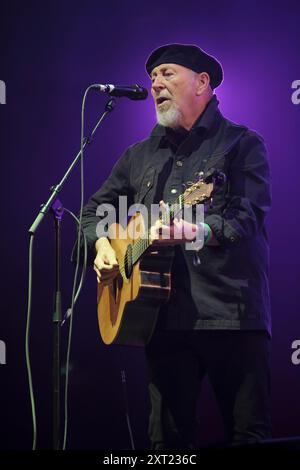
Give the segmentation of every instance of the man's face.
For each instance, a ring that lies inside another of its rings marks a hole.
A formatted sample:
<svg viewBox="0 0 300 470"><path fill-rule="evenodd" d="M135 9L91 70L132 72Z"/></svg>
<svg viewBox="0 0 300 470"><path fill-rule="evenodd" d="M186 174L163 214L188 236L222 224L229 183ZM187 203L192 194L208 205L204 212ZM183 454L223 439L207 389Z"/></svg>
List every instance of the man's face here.
<svg viewBox="0 0 300 470"><path fill-rule="evenodd" d="M197 74L188 68L175 64L161 64L153 69L151 76L152 84L151 91L155 104L158 122L169 127L177 127L194 114L197 103Z"/></svg>

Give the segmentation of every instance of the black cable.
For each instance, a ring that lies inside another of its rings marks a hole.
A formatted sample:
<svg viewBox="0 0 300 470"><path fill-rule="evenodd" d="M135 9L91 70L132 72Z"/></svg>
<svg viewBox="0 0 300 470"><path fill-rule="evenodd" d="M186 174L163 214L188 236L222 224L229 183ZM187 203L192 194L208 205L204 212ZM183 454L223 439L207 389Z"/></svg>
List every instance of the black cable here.
<svg viewBox="0 0 300 470"><path fill-rule="evenodd" d="M81 233L83 237L84 245L84 251L83 260L82 273L80 281L75 295L74 301L74 305L75 305L77 301L82 288L84 283L86 273L87 263L87 243L85 235L83 230L81 228ZM65 211L74 218L77 224L77 230L79 227L79 220L74 213L70 210L66 208L64 208ZM63 325L65 322L70 316L72 312L71 308L68 308L68 309L63 320L61 325Z"/></svg>
<svg viewBox="0 0 300 470"><path fill-rule="evenodd" d="M77 244L76 265L73 283L70 320L68 342L67 356L66 369L66 373L65 390L68 390L69 362L72 335L73 325L73 312L75 301L75 297L77 280L80 261L81 236L82 224L82 218L84 199L84 167L83 163L84 139L84 115L86 98L88 93L92 87L92 85L86 89L83 97L81 111L81 134L80 143L81 147L80 154L80 180L81 196L80 203L79 222L78 229ZM67 433L68 427L68 419L67 396L65 396L65 417L64 430L63 445L62 449L65 450L66 448Z"/></svg>
<svg viewBox="0 0 300 470"><path fill-rule="evenodd" d="M32 270L33 253L33 249L34 235L31 233L29 241L29 251L28 280L28 294L27 317L26 324L25 347L26 365L27 371L29 388L30 398L32 417L33 431L33 435L32 450L36 450L37 435L36 412L35 402L33 390L31 368L29 348L30 326L31 317L32 301L32 276L33 268Z"/></svg>
<svg viewBox="0 0 300 470"><path fill-rule="evenodd" d="M68 342L67 352L66 369L65 394L65 415L64 434L62 451L66 449L66 445L68 425L68 395L69 367L69 361L70 355L73 324L73 312L75 303L77 299L76 290L77 279L80 260L81 239L82 229L82 218L84 198L84 175L83 154L85 141L91 142L94 135L98 127L102 121L113 109L115 105L115 100L111 99L106 103L105 111L92 132L91 136L87 138L84 138L84 122L85 104L87 95L90 90L95 88L94 84L88 87L85 92L82 100L81 117L81 139L80 162L81 162L80 169L81 191L80 211L79 215L78 226L77 249L76 258L76 265L73 284L71 307L70 307L68 316L70 316L70 320Z"/></svg>
<svg viewBox="0 0 300 470"><path fill-rule="evenodd" d="M128 399L127 392L126 376L126 372L124 368L121 371L121 377L123 394L125 409L126 421L128 429L130 439L131 447L132 450L135 450L135 447L133 435L131 425L129 413Z"/></svg>

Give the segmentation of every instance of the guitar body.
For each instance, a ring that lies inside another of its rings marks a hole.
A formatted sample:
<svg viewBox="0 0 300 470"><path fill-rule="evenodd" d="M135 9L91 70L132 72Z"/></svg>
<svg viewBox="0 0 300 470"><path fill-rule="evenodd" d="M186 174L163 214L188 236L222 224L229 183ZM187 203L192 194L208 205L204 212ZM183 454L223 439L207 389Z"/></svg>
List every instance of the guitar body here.
<svg viewBox="0 0 300 470"><path fill-rule="evenodd" d="M131 265L131 254L135 243L141 243L140 237L146 232L142 214L138 213L133 216L125 229L119 224L110 225L110 232L111 244L116 253L120 268L120 272L111 284L107 285L98 284L98 319L101 336L105 344L114 344L143 346L148 343L154 330L160 306L169 299L171 288L171 270L173 258L173 249L169 247L156 249L150 246L141 258L135 263Z"/></svg>
<svg viewBox="0 0 300 470"><path fill-rule="evenodd" d="M97 293L98 301L98 317L101 336L105 344L137 345L142 346L148 343L153 333L161 305L169 299L171 290L171 270L174 253L173 247L166 246L157 248L151 245L151 238L148 227L146 227L141 213L136 213L130 220L126 229L117 223L109 226L109 236L119 264L120 273L110 284L106 285L100 282ZM169 207L170 211L160 218L163 224L170 224L170 213L173 219L187 205L192 206L210 200L213 190L213 182L205 182L201 176L199 181L188 187L182 195ZM216 170L211 174L210 178L220 172Z"/></svg>

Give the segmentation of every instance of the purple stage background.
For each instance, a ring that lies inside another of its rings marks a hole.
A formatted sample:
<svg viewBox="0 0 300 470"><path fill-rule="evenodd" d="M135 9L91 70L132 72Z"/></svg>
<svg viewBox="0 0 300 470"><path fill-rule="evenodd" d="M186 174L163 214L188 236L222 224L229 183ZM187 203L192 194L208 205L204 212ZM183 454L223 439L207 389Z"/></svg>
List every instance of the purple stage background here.
<svg viewBox="0 0 300 470"><path fill-rule="evenodd" d="M296 1L215 1L210 4L193 1L82 1L16 2L1 2L1 54L0 79L6 83L6 104L0 104L2 189L2 281L0 338L6 345L6 364L0 365L1 396L0 409L0 449L29 449L31 445L31 416L25 365L25 324L26 320L28 229L36 215L40 204L48 198L48 187L58 182L79 147L81 98L85 88L92 83L140 84L150 88L144 68L145 60L150 51L159 45L171 42L196 43L222 61L225 73L224 83L217 91L221 109L226 117L255 129L264 136L269 150L273 185L273 208L268 218L271 252L271 292L273 316L273 334L272 399L274 438L300 435L299 391L300 387L300 356L292 348L293 341L300 340L299 302L300 222L299 218L300 126L300 93L292 89L292 83L300 78L299 29L300 3ZM147 420L149 409L143 351L135 348L105 347L99 339L96 311L96 285L94 273L90 271L75 312L71 362L69 448L130 449L120 371L126 367L130 416L136 448L147 447ZM34 288L31 342L34 388L37 399L38 448L51 448L52 298L54 275L53 223L49 214L37 233L34 251ZM85 157L86 198L99 187L114 163L127 146L147 136L155 121L152 101L133 102L123 98L98 132ZM221 420L209 384L204 385L199 413L203 422L203 443L222 439ZM73 268L69 261L75 235L74 225L66 214L63 224L63 312L69 306ZM76 168L61 195L64 206L77 213L79 208L79 168ZM93 94L87 100L87 126L91 126L102 111L107 97Z"/></svg>

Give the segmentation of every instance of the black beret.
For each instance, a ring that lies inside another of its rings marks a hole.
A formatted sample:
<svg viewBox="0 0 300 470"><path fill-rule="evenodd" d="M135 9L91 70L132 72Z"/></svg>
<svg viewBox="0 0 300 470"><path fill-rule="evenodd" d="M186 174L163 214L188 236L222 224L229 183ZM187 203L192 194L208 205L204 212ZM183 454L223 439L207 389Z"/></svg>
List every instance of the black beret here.
<svg viewBox="0 0 300 470"><path fill-rule="evenodd" d="M212 88L218 87L221 83L223 79L223 72L221 64L212 56L208 54L198 47L194 45L178 44L168 44L158 48L151 53L146 62L146 69L148 74L151 75L152 70L159 65L166 63L172 63L184 66L192 70L197 73L206 72L210 75L210 84Z"/></svg>

